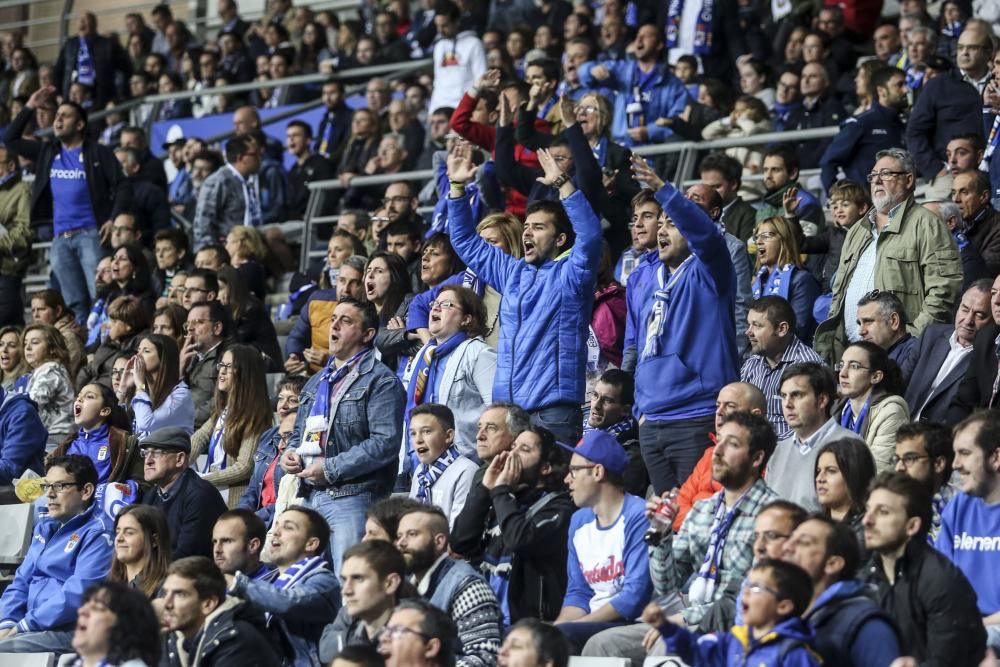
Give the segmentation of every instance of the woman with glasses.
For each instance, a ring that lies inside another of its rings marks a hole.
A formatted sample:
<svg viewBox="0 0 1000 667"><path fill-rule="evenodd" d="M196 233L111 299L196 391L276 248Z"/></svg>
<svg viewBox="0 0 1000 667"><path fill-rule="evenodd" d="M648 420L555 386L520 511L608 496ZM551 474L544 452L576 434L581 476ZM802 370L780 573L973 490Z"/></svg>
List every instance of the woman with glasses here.
<svg viewBox="0 0 1000 667"><path fill-rule="evenodd" d="M250 480L239 501L238 507L253 511L270 526L273 519L279 486L284 473L280 460L293 434L298 410L298 399L307 378L300 376L290 377L286 376L279 387L277 411L278 423L261 436L254 454L253 471Z"/></svg>
<svg viewBox="0 0 1000 667"><path fill-rule="evenodd" d="M22 354L29 372L16 381L11 391L23 391L36 403L39 417L48 431L47 449L53 449L72 431L74 391L68 368L70 362L68 349L62 334L52 326L43 324L32 324L25 329L22 338Z"/></svg>
<svg viewBox="0 0 1000 667"><path fill-rule="evenodd" d="M51 456L82 455L91 459L97 471L99 484L143 479L143 459L138 453L138 438L130 432L128 418L109 386L91 382L80 389L73 405L74 424L78 429L75 435L69 436L52 452Z"/></svg>
<svg viewBox="0 0 1000 667"><path fill-rule="evenodd" d="M27 373L27 366L23 359L21 351L21 339L20 328L13 326L6 326L0 329L0 385L5 390L9 390L20 377Z"/></svg>
<svg viewBox="0 0 1000 667"><path fill-rule="evenodd" d="M205 462L197 465L203 479L218 487L229 507L236 506L250 478L253 468L253 459L259 438L273 423L273 414L268 396L264 362L259 351L247 345L236 344L227 348L217 366L218 372L212 416L192 435L190 460L197 461L200 455L207 454Z"/></svg>
<svg viewBox="0 0 1000 667"><path fill-rule="evenodd" d="M455 285L449 285L442 288L431 305L428 327L430 339L409 361L403 373L403 382L407 389L406 416L414 407L427 403L446 404L455 416L455 445L462 454L474 454L479 416L492 401L492 388L496 365L496 351L484 341L486 313L482 299L471 289Z"/></svg>
<svg viewBox="0 0 1000 667"><path fill-rule="evenodd" d="M838 377L842 402L836 406L833 412L833 418L838 419L843 427L851 430L866 442L874 458L878 473L894 470L892 460L895 450L895 439L898 428L909 420L908 406L902 396L904 386L899 368L889 357L884 349L868 341L861 341L850 344L845 350L840 361L835 367Z"/></svg>
<svg viewBox="0 0 1000 667"><path fill-rule="evenodd" d="M156 334L146 334L139 339L135 355L127 362L117 393L122 404L129 406L132 413L132 431L141 439L153 431L168 427L178 427L191 434L194 424L194 406L188 386L180 377L179 351L173 338Z"/></svg>
<svg viewBox="0 0 1000 667"><path fill-rule="evenodd" d="M869 486L876 474L875 460L863 442L853 438L842 438L828 443L819 451L814 472L816 498L824 513L836 521L847 524L858 538L858 543L864 546L864 530L863 521Z"/></svg>
<svg viewBox="0 0 1000 667"><path fill-rule="evenodd" d="M811 343L816 324L813 314L813 306L820 293L819 283L804 267L800 256L798 243L791 225L784 217L777 216L764 219L756 228L754 239L757 249L756 272L751 285L753 298L758 299L764 296L780 296L789 302L795 314L796 325L795 334L807 345Z"/></svg>
<svg viewBox="0 0 1000 667"><path fill-rule="evenodd" d="M136 296L119 296L108 307L108 319L107 338L96 349L90 362L81 369L77 376L77 387L96 381L111 384L111 373L116 355L123 351L134 353L138 336L149 328L149 316L142 302Z"/></svg>
<svg viewBox="0 0 1000 667"><path fill-rule="evenodd" d="M160 507L138 504L132 504L121 509L114 520L115 535L113 556L108 581L122 583L142 593L149 599L155 599L164 580L171 560L171 540L166 516Z"/></svg>
<svg viewBox="0 0 1000 667"><path fill-rule="evenodd" d="M107 582L92 586L85 594L77 615L77 621L73 632L72 645L77 655L75 661L67 663L71 667L154 667L159 664L162 643L157 615L148 599L140 593L119 582Z"/></svg>
<svg viewBox="0 0 1000 667"><path fill-rule="evenodd" d="M253 347L266 357L267 372L279 372L283 371L282 356L274 324L263 303L250 292L240 272L230 266L223 266L217 274L219 288L218 299L224 305L229 307L232 315L235 330L233 340Z"/></svg>

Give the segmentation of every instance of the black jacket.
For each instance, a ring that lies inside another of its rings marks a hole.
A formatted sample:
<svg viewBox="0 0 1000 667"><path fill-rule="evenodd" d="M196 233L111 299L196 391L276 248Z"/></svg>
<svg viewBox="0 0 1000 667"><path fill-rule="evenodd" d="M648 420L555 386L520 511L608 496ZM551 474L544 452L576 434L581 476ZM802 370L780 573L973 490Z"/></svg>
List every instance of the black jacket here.
<svg viewBox="0 0 1000 667"><path fill-rule="evenodd" d="M350 134L353 111L343 103L332 110L328 109L321 120L317 131L314 146L314 152L328 158L333 165L338 165Z"/></svg>
<svg viewBox="0 0 1000 667"><path fill-rule="evenodd" d="M179 667L190 665L201 667L278 667L282 661L270 640L262 612L235 598L228 598L208 618L205 626L190 642L184 641L179 633L169 633L164 636L164 648L161 654L160 667ZM180 654L182 649L188 658L182 662Z"/></svg>
<svg viewBox="0 0 1000 667"><path fill-rule="evenodd" d="M952 72L938 75L925 84L911 112L906 128L906 146L914 158L918 174L928 180L932 179L945 167L947 142L956 135L970 133L982 134L982 102L976 88L961 79L958 74Z"/></svg>
<svg viewBox="0 0 1000 667"><path fill-rule="evenodd" d="M93 35L87 40L88 48L93 64L95 74L94 109L104 109L108 101L117 96L117 92L122 89L126 79L131 73L131 61L124 49L117 41L98 35ZM63 46L54 67L54 80L59 85L63 98L68 97L70 87L75 79L76 62L81 39L78 35L68 39Z"/></svg>
<svg viewBox="0 0 1000 667"><path fill-rule="evenodd" d="M908 379L905 396L911 415L915 418L916 413L923 407L920 417L920 421L946 422L950 406L967 371L971 354L962 359L949 373L932 393L932 384L950 351L949 340L955 328L950 324L932 324L925 329L920 336L916 346L901 366L904 377Z"/></svg>
<svg viewBox="0 0 1000 667"><path fill-rule="evenodd" d="M576 508L567 492L546 493L536 489L521 491L515 494L510 486L498 486L489 492L481 482L485 469L485 465L477 472L463 509L455 521L450 540L451 549L476 565L487 579L494 573L509 572L508 601L511 622L530 617L550 621L558 617L567 584L566 558L569 522Z"/></svg>
<svg viewBox="0 0 1000 667"><path fill-rule="evenodd" d="M203 480L193 468L187 468L171 488L165 499L155 486L145 492L142 499L143 504L158 507L163 510L166 515L171 537L171 560L196 555L212 557L212 529L218 517L228 509L218 489L210 483Z"/></svg>
<svg viewBox="0 0 1000 667"><path fill-rule="evenodd" d="M35 179L32 186L31 205L31 218L33 226L40 221L52 220L53 207L49 176L52 163L61 150L61 142L54 138L39 140L21 138L28 124L34 116L35 110L26 106L8 126L4 134L4 143L15 151L18 155L35 163ZM119 163L112 150L86 137L83 144L83 157L91 201L98 226L112 219L120 212L130 210L130 193L119 186L124 179Z"/></svg>
<svg viewBox="0 0 1000 667"><path fill-rule="evenodd" d="M839 125L841 121L847 115L842 106L829 91L807 107L805 103L796 108L789 117L784 129L789 130L812 129ZM797 149L801 169L815 168L820 166L821 159L826 149L831 144L831 139L817 139L799 142Z"/></svg>
<svg viewBox="0 0 1000 667"><path fill-rule="evenodd" d="M995 340L1000 332L1000 326L993 323L985 325L977 334L974 340L972 352L968 355L968 365L965 375L961 380L954 398L947 412L946 423L957 423L979 408L989 407L1000 360L997 355L997 347Z"/></svg>
<svg viewBox="0 0 1000 667"><path fill-rule="evenodd" d="M149 181L142 178L141 173L133 177L124 179L120 188L129 194L132 204L130 212L135 216L145 245L153 245L155 232L172 227L169 204L166 191Z"/></svg>
<svg viewBox="0 0 1000 667"><path fill-rule="evenodd" d="M980 664L985 652L986 636L974 589L959 569L920 536L913 539L907 544L904 554L896 564L895 583L890 585L884 573L880 556L875 553L863 572L863 579L877 588L877 600L884 611L894 620L900 632L901 648L904 654L914 657L922 667L972 667Z"/></svg>
<svg viewBox="0 0 1000 667"><path fill-rule="evenodd" d="M266 357L265 364L268 373L281 372L283 368L283 357L279 346L275 327L265 307L258 299L251 297L248 307L235 322L235 334L233 338L234 342L250 345L258 350Z"/></svg>
<svg viewBox="0 0 1000 667"><path fill-rule="evenodd" d="M291 219L304 219L310 194L307 186L309 182L331 179L336 175L333 163L324 156L317 154L312 154L300 165L297 161L288 173L287 196L288 213Z"/></svg>

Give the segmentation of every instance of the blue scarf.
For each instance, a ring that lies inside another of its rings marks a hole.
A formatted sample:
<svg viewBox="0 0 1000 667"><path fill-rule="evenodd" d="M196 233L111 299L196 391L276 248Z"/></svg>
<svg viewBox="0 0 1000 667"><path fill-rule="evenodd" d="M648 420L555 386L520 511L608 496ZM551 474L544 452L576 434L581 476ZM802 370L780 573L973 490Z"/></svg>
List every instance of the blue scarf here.
<svg viewBox="0 0 1000 667"><path fill-rule="evenodd" d="M316 283L310 281L289 295L287 302L280 305L276 317L277 320L285 320L289 319L293 311L294 303L307 291L316 287ZM336 281L331 285L336 287Z"/></svg>
<svg viewBox="0 0 1000 667"><path fill-rule="evenodd" d="M922 87L925 75L923 71L918 70L916 67L910 66L905 70L905 80L908 88L915 91Z"/></svg>
<svg viewBox="0 0 1000 667"><path fill-rule="evenodd" d="M28 385L32 376L32 372L28 372L17 378L10 389L10 393L15 394L26 394Z"/></svg>
<svg viewBox="0 0 1000 667"><path fill-rule="evenodd" d="M600 166L603 168L606 164L607 156L608 139L605 137L601 137L596 145L592 148L594 156Z"/></svg>
<svg viewBox="0 0 1000 667"><path fill-rule="evenodd" d="M107 314L106 303L104 298L97 299L92 307L87 319L88 335L86 346L89 347L99 342L103 325L107 320Z"/></svg>
<svg viewBox="0 0 1000 667"><path fill-rule="evenodd" d="M587 418L584 418L583 431L585 436L588 432L595 431L602 431L610 434L616 437L636 427L635 420L631 415L604 429L591 427Z"/></svg>
<svg viewBox="0 0 1000 667"><path fill-rule="evenodd" d="M418 482L416 499L422 504L432 504L431 489L447 468L459 458L460 454L456 446L452 445L429 465L422 464L417 473Z"/></svg>
<svg viewBox="0 0 1000 667"><path fill-rule="evenodd" d="M286 570L278 574L277 578L273 582L274 586L280 590L290 590L305 577L312 572L326 567L326 563L323 556L315 556L313 557L305 557L292 565ZM271 613L265 613L266 623L269 623L272 617Z"/></svg>
<svg viewBox="0 0 1000 667"><path fill-rule="evenodd" d="M309 415L310 419L316 418L317 427L307 429L303 436L303 442L313 442L318 444L320 452L325 452L326 442L329 431L331 414L329 415L331 393L334 386L341 382L370 349L366 347L352 357L345 363L338 368L334 366L335 359L332 355L322 374L316 390L315 399Z"/></svg>
<svg viewBox="0 0 1000 667"><path fill-rule="evenodd" d="M94 504L101 509L113 522L117 515L124 507L139 502L142 494L137 481L130 480L125 482L98 484L95 490Z"/></svg>
<svg viewBox="0 0 1000 667"><path fill-rule="evenodd" d="M862 426L870 408L871 402L871 397L869 396L862 408L858 416L854 417L850 399L846 402L841 417L841 426L852 431L860 436Z"/></svg>
<svg viewBox="0 0 1000 667"><path fill-rule="evenodd" d="M223 447L223 443L225 432L225 422L228 410L224 410L223 412L217 419L212 432L209 443L207 459L201 474L203 474L226 469L226 457ZM220 460L216 461L216 456L221 456Z"/></svg>
<svg viewBox="0 0 1000 667"><path fill-rule="evenodd" d="M783 129L789 118L792 112L796 110L801 105L797 102L789 103L780 103L776 102L773 107L774 121L774 125L775 131L779 131Z"/></svg>
<svg viewBox="0 0 1000 667"><path fill-rule="evenodd" d="M980 171L990 172L990 163L992 156L1000 142L1000 113L994 118L987 142L987 146L982 160L978 167Z"/></svg>
<svg viewBox="0 0 1000 667"><path fill-rule="evenodd" d="M457 347L469 338L465 332L459 331L440 344L429 342L419 354L415 361L408 386L407 395L407 408L415 407L426 402L435 402L437 397L434 393L435 381L438 372L442 369L447 358Z"/></svg>
<svg viewBox="0 0 1000 667"><path fill-rule="evenodd" d="M714 39L714 33L713 29L715 10L715 0L702 0L702 5L695 28L693 50L694 55L706 55L710 53ZM679 29L682 18L685 0L670 0L668 7L668 14L666 22L666 48L676 48L679 43Z"/></svg>
<svg viewBox="0 0 1000 667"><path fill-rule="evenodd" d="M957 39L960 35L964 28L964 23L960 21L952 22L942 27L941 34L947 37Z"/></svg>
<svg viewBox="0 0 1000 667"><path fill-rule="evenodd" d="M80 37L76 63L76 81L86 86L93 87L96 82L96 74L86 39Z"/></svg>
<svg viewBox="0 0 1000 667"><path fill-rule="evenodd" d="M728 533L735 519L740 505L746 496L753 487L751 486L734 504L731 509L726 509L724 492L719 492L708 546L703 562L690 586L688 593L688 598L691 604L706 604L714 600L715 588L721 567L724 549Z"/></svg>
<svg viewBox="0 0 1000 667"><path fill-rule="evenodd" d="M761 267L754 278L752 285L752 293L755 300L765 296L777 295L788 301L792 282L793 273L797 267L791 264L786 265L770 272L766 267Z"/></svg>
<svg viewBox="0 0 1000 667"><path fill-rule="evenodd" d="M485 286L481 279L479 279L476 273L470 269L466 269L463 274L462 279L462 286L472 290L476 292L478 296L482 297L484 294Z"/></svg>
<svg viewBox="0 0 1000 667"><path fill-rule="evenodd" d="M657 276L660 286L653 295L654 303L647 322L646 341L641 355L643 359L660 354L661 341L664 331L671 294L676 284L690 265L694 260L694 255L689 255L672 274L664 287L664 276L666 269L666 265L661 265L657 272Z"/></svg>

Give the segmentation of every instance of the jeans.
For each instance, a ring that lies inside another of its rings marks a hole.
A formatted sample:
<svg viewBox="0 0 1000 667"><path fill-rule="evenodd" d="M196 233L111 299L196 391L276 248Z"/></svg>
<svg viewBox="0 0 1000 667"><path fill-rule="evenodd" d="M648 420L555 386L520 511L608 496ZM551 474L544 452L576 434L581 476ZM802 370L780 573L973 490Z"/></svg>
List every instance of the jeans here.
<svg viewBox="0 0 1000 667"><path fill-rule="evenodd" d="M334 497L318 489L314 489L309 497L307 505L321 514L327 521L331 530L330 554L335 574L339 575L344 552L352 546L359 542L365 531L366 515L367 510L377 499L370 493L350 496Z"/></svg>
<svg viewBox="0 0 1000 667"><path fill-rule="evenodd" d="M531 423L537 426L541 426L549 430L555 435L556 439L571 446L575 446L582 436L582 410L579 404L557 404L529 412Z"/></svg>
<svg viewBox="0 0 1000 667"><path fill-rule="evenodd" d="M53 631L44 631L20 633L0 641L0 653L50 653L62 654L74 651L72 645L73 631Z"/></svg>
<svg viewBox="0 0 1000 667"><path fill-rule="evenodd" d="M77 233L67 238L61 235L56 235L52 243L51 254L52 271L57 279L65 301L74 314L78 323L85 324L91 304L96 298L95 273L101 256L99 231L95 228Z"/></svg>
<svg viewBox="0 0 1000 667"><path fill-rule="evenodd" d="M688 478L710 442L707 436L714 430L714 415L677 421L646 421L639 426L640 445L642 456L646 464L651 482L657 495L661 495L673 488L678 487Z"/></svg>
<svg viewBox="0 0 1000 667"><path fill-rule="evenodd" d="M626 621L618 622L575 622L561 623L556 626L566 638L570 646L570 654L576 656L581 655L584 647L593 636L613 628L622 627L630 623Z"/></svg>
<svg viewBox="0 0 1000 667"><path fill-rule="evenodd" d="M24 326L24 305L22 295L22 280L21 276L0 275L0 326L14 325L19 326Z"/></svg>

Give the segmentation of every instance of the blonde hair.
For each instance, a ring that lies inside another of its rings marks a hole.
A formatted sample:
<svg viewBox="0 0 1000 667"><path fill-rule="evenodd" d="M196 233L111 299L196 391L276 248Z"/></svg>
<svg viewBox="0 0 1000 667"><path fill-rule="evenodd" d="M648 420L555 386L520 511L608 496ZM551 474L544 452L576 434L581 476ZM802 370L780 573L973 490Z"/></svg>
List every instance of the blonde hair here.
<svg viewBox="0 0 1000 667"><path fill-rule="evenodd" d="M498 229L508 248L508 254L517 259L521 259L523 255L522 241L523 225L517 217L509 213L503 212L488 214L476 227L476 232L480 234L487 229L494 228Z"/></svg>
<svg viewBox="0 0 1000 667"><path fill-rule="evenodd" d="M263 238L259 231L255 228L243 225L236 225L230 231L234 238L240 245L241 251L246 258L255 260L260 263L264 263L267 256L267 249Z"/></svg>
<svg viewBox="0 0 1000 667"><path fill-rule="evenodd" d="M781 244L781 248L778 254L777 266L782 266L790 264L801 269L802 263L796 239L790 224L784 217L774 216L762 220L755 229L754 233L755 237L764 225L770 224L774 229ZM755 264L755 270L760 270L759 252Z"/></svg>

